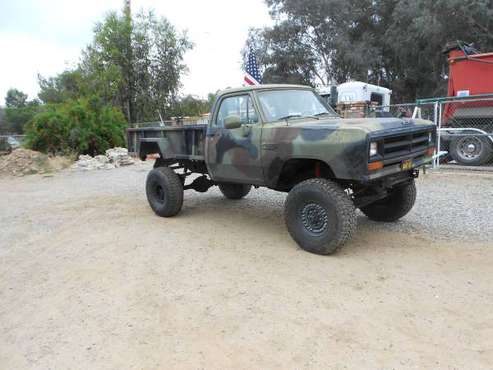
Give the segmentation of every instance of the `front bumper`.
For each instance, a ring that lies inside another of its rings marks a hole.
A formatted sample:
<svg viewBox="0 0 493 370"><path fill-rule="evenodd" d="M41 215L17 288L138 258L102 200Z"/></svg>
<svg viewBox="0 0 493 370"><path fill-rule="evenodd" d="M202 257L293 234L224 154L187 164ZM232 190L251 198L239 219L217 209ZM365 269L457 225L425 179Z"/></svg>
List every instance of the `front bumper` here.
<svg viewBox="0 0 493 370"><path fill-rule="evenodd" d="M407 173L418 169L433 161L433 156L424 156L426 157L417 158L413 159L409 158L412 162L411 168L405 170L401 168L401 163L397 163L393 165L386 166L380 170L373 171L364 177L364 182L370 182L384 178L384 177L394 175L400 173Z"/></svg>

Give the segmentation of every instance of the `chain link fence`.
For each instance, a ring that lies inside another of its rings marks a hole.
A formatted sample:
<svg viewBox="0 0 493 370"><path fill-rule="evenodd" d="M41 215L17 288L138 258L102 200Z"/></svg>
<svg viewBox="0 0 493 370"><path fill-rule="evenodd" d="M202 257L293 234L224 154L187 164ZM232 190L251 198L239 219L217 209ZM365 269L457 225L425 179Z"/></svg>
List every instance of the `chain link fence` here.
<svg viewBox="0 0 493 370"><path fill-rule="evenodd" d="M435 103L426 103L422 104L410 103L406 103L402 104L394 104L385 106L381 106L375 107L371 116L382 117L413 118L416 118L418 113L420 118L432 121L432 122L437 123L436 118L437 115ZM417 114L416 108L420 108Z"/></svg>
<svg viewBox="0 0 493 370"><path fill-rule="evenodd" d="M448 153L443 159L444 162L450 162L468 166L474 166L493 165L493 96L487 96L483 97L473 97L455 98L438 101L439 108L438 127L440 138L440 149Z"/></svg>
<svg viewBox="0 0 493 370"><path fill-rule="evenodd" d="M416 104L414 103L406 103L404 104L395 104L384 106L378 106L374 108L372 115L378 117L389 117L408 118L412 118Z"/></svg>

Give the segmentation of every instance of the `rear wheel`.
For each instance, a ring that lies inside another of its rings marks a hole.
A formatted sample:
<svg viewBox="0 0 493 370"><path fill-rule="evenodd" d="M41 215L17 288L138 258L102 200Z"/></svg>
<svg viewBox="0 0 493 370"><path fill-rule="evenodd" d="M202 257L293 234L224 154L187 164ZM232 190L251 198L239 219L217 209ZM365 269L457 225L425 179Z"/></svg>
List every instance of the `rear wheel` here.
<svg viewBox="0 0 493 370"><path fill-rule="evenodd" d="M388 196L369 205L361 208L361 211L371 220L383 222L394 222L406 215L413 207L415 202L417 193L414 180L413 180L405 185L398 186L391 190Z"/></svg>
<svg viewBox="0 0 493 370"><path fill-rule="evenodd" d="M461 164L472 166L474 165L478 166L487 163L493 157L493 148L491 140L487 137L475 136L460 136L462 137L452 138L450 145L450 154L452 158Z"/></svg>
<svg viewBox="0 0 493 370"><path fill-rule="evenodd" d="M177 174L171 169L167 167L159 167L150 171L147 177L146 184L146 193L148 201L151 207L156 214L162 217L171 217L176 215L181 210L183 202L183 185L181 180Z"/></svg>
<svg viewBox="0 0 493 370"><path fill-rule="evenodd" d="M289 193L286 200L284 213L286 225L290 234L300 247L309 252L324 255L333 254L350 239L356 227L356 215L353 203L344 190L334 183L325 179L317 178L304 181L295 186Z"/></svg>
<svg viewBox="0 0 493 370"><path fill-rule="evenodd" d="M250 191L252 186L250 185L243 184L227 183L221 183L220 185L219 183L219 188L222 193L226 198L235 200L240 199L246 196Z"/></svg>

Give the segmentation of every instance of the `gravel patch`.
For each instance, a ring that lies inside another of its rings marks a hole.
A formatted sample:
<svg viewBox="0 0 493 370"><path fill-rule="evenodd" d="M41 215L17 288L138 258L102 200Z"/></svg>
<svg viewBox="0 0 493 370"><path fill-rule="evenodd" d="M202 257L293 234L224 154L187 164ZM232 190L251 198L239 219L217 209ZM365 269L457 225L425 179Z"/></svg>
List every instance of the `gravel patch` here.
<svg viewBox="0 0 493 370"><path fill-rule="evenodd" d="M357 228L376 231L380 230L410 233L433 239L457 241L483 242L493 241L493 175L462 172L434 171L420 176L417 181L418 195L416 205L408 215L396 223L379 223L371 221L359 213ZM42 214L43 207L55 203L62 210L64 204L76 201L89 201L96 197L128 197L137 198L147 205L144 187L146 175L151 168L151 162L138 162L135 166L126 167L103 171L82 172L65 170L48 177L39 175L35 175L17 179L8 177L0 178L1 189L10 189L0 197L0 221L2 225L9 225L3 231L1 244L10 244L20 237L27 222L36 232L51 231L61 221L57 214ZM253 190L243 202L225 202L217 187L213 187L205 194L189 191L185 192L184 210L192 210L202 207L218 207L224 210L241 208L256 210L259 218L266 214L282 218L286 194L262 188Z"/></svg>
<svg viewBox="0 0 493 370"><path fill-rule="evenodd" d="M493 241L493 175L459 171L433 171L420 176L417 182L418 194L416 204L410 213L404 219L392 224L378 224L365 218L359 218L360 224L366 227L381 227L385 229L401 232L410 232L416 234L424 234L428 237L435 239L455 241L459 240L475 242L482 242Z"/></svg>
<svg viewBox="0 0 493 370"><path fill-rule="evenodd" d="M490 369L493 362L492 334L493 264L492 233L491 176L432 173L418 179L418 202L410 214L395 224L373 223L360 214L359 228L350 243L334 256L319 256L302 251L290 237L284 225L283 205L287 195L264 189L254 190L241 201L226 201L216 187L205 194L187 192L182 212L176 217L166 219L155 216L145 200L144 184L152 163L101 171L64 171L48 177L40 175L0 179L0 333L0 369L130 369L265 368L362 369L371 368L400 369Z"/></svg>

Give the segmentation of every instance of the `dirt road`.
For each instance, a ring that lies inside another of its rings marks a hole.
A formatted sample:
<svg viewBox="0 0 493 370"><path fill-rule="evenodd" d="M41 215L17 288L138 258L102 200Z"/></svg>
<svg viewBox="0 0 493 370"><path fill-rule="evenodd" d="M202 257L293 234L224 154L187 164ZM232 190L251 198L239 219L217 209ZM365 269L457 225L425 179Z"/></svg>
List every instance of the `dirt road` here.
<svg viewBox="0 0 493 370"><path fill-rule="evenodd" d="M183 212L174 219L157 218L148 207L142 190L148 165L137 165L130 168L82 173L63 172L51 177L0 178L0 369L50 368L67 369L194 369L203 368L356 369L429 368L440 369L491 369L493 365L493 265L492 218L472 222L461 202L465 199L492 213L490 193L472 191L470 186L491 189L493 182L488 176L435 174L419 181L420 200L410 215L396 225L377 224L359 216L359 229L353 241L334 257L321 257L301 251L290 238L283 223L282 208L285 195L265 190L254 190L246 199L236 202L224 200L216 189L206 194L187 193ZM447 192L470 189L466 196L443 195L444 186Z"/></svg>

